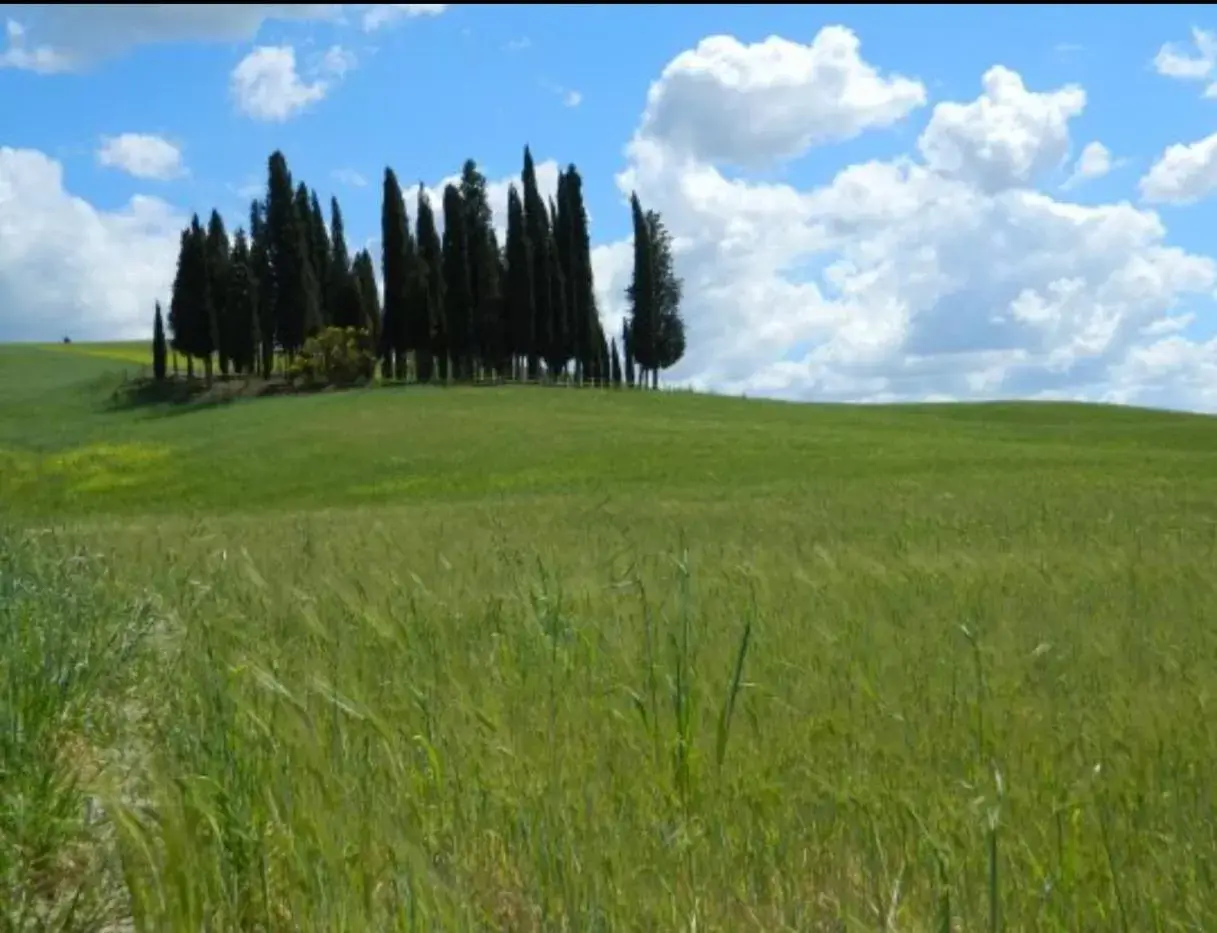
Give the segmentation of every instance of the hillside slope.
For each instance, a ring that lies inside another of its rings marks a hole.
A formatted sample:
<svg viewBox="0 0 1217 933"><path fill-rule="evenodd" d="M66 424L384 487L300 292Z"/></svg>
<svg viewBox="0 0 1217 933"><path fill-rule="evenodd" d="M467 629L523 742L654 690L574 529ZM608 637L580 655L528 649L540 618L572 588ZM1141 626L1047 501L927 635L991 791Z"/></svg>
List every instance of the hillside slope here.
<svg viewBox="0 0 1217 933"><path fill-rule="evenodd" d="M1203 417L1074 405L823 407L668 394L526 387L370 390L242 401L214 408L108 408L123 360L93 348L0 347L0 684L0 716L27 724L0 775L0 827L22 826L21 847L89 868L86 903L122 919L139 903L151 929L678 929L737 931L828 929L990 929L1051 931L1204 928L1217 909L1217 887L1204 881L1217 859L1217 717L1217 421ZM0 903L71 882L28 859L0 877ZM84 813L84 793L99 793L124 815L114 831L43 814ZM157 812L118 807L115 785ZM91 760L127 762L126 770L80 770ZM42 671L76 671L59 685ZM26 800L21 821L2 808Z"/></svg>
<svg viewBox="0 0 1217 933"><path fill-rule="evenodd" d="M899 501L939 493L1012 503L1023 495L1082 507L1095 496L1119 487L1119 505L1158 493L1161 483L1189 485L1176 494L1206 502L1217 451L1217 420L1199 416L1064 404L1006 404L873 407L809 406L693 395L516 387L439 389L411 387L241 401L211 408L165 406L116 412L106 404L126 360L139 359L139 346L0 347L0 456L6 457L0 500L32 512L71 514L322 507L436 501L498 501L507 496L561 494L746 500L761 496L840 495Z"/></svg>

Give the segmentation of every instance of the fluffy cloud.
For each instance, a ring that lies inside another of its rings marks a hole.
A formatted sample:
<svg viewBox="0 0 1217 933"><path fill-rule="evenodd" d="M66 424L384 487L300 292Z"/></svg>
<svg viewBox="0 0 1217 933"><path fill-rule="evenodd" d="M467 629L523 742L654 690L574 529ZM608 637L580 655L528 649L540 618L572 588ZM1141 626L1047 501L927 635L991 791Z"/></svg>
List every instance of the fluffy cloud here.
<svg viewBox="0 0 1217 933"><path fill-rule="evenodd" d="M325 97L335 82L355 65L353 54L337 46L332 47L324 53L316 69L317 76L311 81L304 80L298 72L295 51L291 46L259 46L246 55L235 67L230 76L230 92L237 107L244 114L256 120L272 122L283 122Z"/></svg>
<svg viewBox="0 0 1217 933"><path fill-rule="evenodd" d="M341 12L341 4L66 4L40 5L30 10L23 21L9 21L7 50L0 53L0 65L44 72L74 71L139 45L190 40L220 42L233 42L253 39L264 22L272 20L295 21L336 18Z"/></svg>
<svg viewBox="0 0 1217 933"><path fill-rule="evenodd" d="M179 231L187 220L160 199L138 196L117 212L100 211L65 190L61 165L38 151L2 147L0 151L0 338L8 340L53 339L66 333L76 339L114 339L146 337L149 332L153 299L166 300L175 266Z"/></svg>
<svg viewBox="0 0 1217 933"><path fill-rule="evenodd" d="M1069 143L1068 121L1081 113L1087 100L1084 90L1072 85L1047 93L1029 93L1019 75L1002 66L993 67L982 76L983 92L975 101L965 104L946 102L937 105L917 145L928 167L991 192L1027 184L1048 169L1059 165L1067 154Z"/></svg>
<svg viewBox="0 0 1217 933"><path fill-rule="evenodd" d="M1217 189L1217 133L1193 143L1171 145L1163 152L1140 182L1140 192L1147 201L1161 203L1188 204L1199 200Z"/></svg>
<svg viewBox="0 0 1217 933"><path fill-rule="evenodd" d="M1217 66L1217 37L1209 32L1193 27L1192 32L1192 41L1195 48L1195 54L1181 50L1176 43L1167 43L1161 47L1154 60L1155 69L1163 76L1186 81L1206 82L1205 97L1217 96L1217 84L1210 81Z"/></svg>
<svg viewBox="0 0 1217 933"><path fill-rule="evenodd" d="M444 4L65 4L57 5L31 5L24 10L18 7L7 23L7 45L0 49L0 68L9 67L44 73L76 71L140 45L182 41L237 42L253 40L265 22L318 21L348 22L347 9L353 9L366 32L376 30L406 18L438 15L446 9Z"/></svg>
<svg viewBox="0 0 1217 933"><path fill-rule="evenodd" d="M1030 90L1011 69L995 66L982 77L982 94L971 102L939 102L916 144L917 155L848 166L822 187L808 190L725 177L721 164L793 158L809 145L893 119L874 120L876 94L853 97L842 88L831 105L783 106L788 70L775 39L746 48L731 40L735 68L703 69L691 83L681 62L706 58L703 50L678 56L651 89L648 110L627 150L629 164L618 180L623 193L636 188L646 206L661 210L676 239L677 265L686 280L686 311L691 336L688 356L670 374L674 380L723 390L800 398L873 399L1016 396L1109 398L1130 401L1148 393L1135 364L1160 335L1187 324L1179 315L1189 300L1208 300L1217 276L1213 260L1170 246L1158 215L1123 203L1091 207L1055 200L1033 187L1043 175L1061 166L1070 148L1069 121L1083 111L1087 96L1078 86ZM629 270L628 242L598 248L595 259L602 302L613 324L620 317ZM683 116L656 119L657 103L670 99L669 81L681 86ZM741 87L759 89L749 103L757 121L738 120ZM1208 399L1177 380L1180 404L1208 405ZM838 46L858 50L835 28L824 30ZM857 61L846 72L877 76L877 69ZM1187 344L1201 358L1213 348ZM1103 160L1091 149L1090 171Z"/></svg>
<svg viewBox="0 0 1217 933"><path fill-rule="evenodd" d="M375 31L403 19L437 15L445 11L447 4L366 4L362 20L364 31Z"/></svg>
<svg viewBox="0 0 1217 933"><path fill-rule="evenodd" d="M1066 189L1071 188L1085 181L1101 177L1109 173L1113 167L1113 161L1109 149L1100 142L1094 141L1085 146L1077 159L1072 173L1062 187Z"/></svg>
<svg viewBox="0 0 1217 933"><path fill-rule="evenodd" d="M703 160L749 166L798 155L811 144L848 139L870 128L890 125L926 102L925 89L919 82L898 76L885 77L860 58L860 42L850 30L834 26L823 29L808 46L774 36L748 46L729 36L712 36L673 59L650 89L642 130L647 137L663 139L668 148Z"/></svg>
<svg viewBox="0 0 1217 933"><path fill-rule="evenodd" d="M96 154L99 164L119 169L137 178L156 180L168 180L181 176L185 172L180 147L159 136L147 134L125 133L118 136L104 137Z"/></svg>

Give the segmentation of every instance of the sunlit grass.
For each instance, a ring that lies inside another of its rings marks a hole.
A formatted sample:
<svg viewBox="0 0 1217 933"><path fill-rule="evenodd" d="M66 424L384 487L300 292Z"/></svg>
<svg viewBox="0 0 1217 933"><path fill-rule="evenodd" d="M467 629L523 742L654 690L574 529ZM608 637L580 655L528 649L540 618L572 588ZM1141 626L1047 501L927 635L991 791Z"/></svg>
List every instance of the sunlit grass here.
<svg viewBox="0 0 1217 933"><path fill-rule="evenodd" d="M9 731L0 786L0 828L8 845L0 901L58 917L60 929L93 929L81 918L127 916L145 930L1202 930L1217 906L1217 727L1209 709L1217 685L1215 425L1207 419L1070 406L826 409L709 399L541 389L391 390L250 402L187 414L108 411L96 401L102 375L81 369L42 384L39 420L6 400L0 365L0 439L25 478L18 494L0 478L4 531L0 624L5 636L0 717L43 726ZM86 484L95 476L132 476L129 485Z"/></svg>
<svg viewBox="0 0 1217 933"><path fill-rule="evenodd" d="M152 362L150 341L131 341L127 342L75 343L68 344L56 343L39 344L35 345L39 350L49 350L76 356L84 356L116 362L150 367Z"/></svg>

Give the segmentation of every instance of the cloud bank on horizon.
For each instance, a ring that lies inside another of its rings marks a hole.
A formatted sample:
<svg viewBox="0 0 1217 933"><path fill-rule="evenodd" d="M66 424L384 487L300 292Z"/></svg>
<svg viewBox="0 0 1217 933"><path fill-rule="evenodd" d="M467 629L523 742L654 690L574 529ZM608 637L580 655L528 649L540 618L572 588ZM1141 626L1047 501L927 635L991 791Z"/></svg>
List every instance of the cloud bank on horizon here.
<svg viewBox="0 0 1217 933"><path fill-rule="evenodd" d="M1217 132L1139 143L1127 126L1140 112L1101 102L1105 87L1080 80L1041 80L991 39L987 64L941 90L930 59L912 68L869 46L864 14L846 10L799 33L748 39L710 28L676 48L654 41L661 63L633 81L603 82L550 71L531 54L543 45L502 19L502 36L471 46L494 13L416 4L210 5L3 7L7 40L0 48L0 101L17 85L42 114L9 137L6 105L0 104L0 340L117 339L147 336L153 299L164 300L171 282L181 225L215 204L235 227L271 148L303 153L309 183L330 186L365 242L376 241L383 162L403 171L406 152L434 191L495 134L491 195L499 226L525 137L492 123L513 96L534 142L542 188L552 190L560 161L576 161L588 186L599 306L609 328L619 329L632 251L623 223L612 220L631 191L663 214L674 236L690 340L686 357L665 379L709 390L796 399L855 401L998 398L1079 398L1217 412L1217 264L1204 236L1206 206L1217 192ZM1152 38L1144 57L1123 63L1191 128L1217 100L1217 34L1199 28ZM436 62L477 55L489 74L503 74L500 102L493 81L437 82L401 99L388 129L367 118L388 78L409 81L429 54ZM459 109L475 85L492 128L452 129L450 139L423 144L411 111L433 105ZM161 75L162 94L186 80L200 100L194 122L148 104L145 68L191 56L186 75ZM72 102L57 84L123 71L131 98L95 98L102 114L80 124L90 88L70 83ZM590 18L575 59L596 55L606 18L648 15L641 7L630 12L565 12ZM694 10L679 23L687 35L698 26ZM1147 110L1155 134L1173 130ZM1041 35L1046 50L1061 37Z"/></svg>

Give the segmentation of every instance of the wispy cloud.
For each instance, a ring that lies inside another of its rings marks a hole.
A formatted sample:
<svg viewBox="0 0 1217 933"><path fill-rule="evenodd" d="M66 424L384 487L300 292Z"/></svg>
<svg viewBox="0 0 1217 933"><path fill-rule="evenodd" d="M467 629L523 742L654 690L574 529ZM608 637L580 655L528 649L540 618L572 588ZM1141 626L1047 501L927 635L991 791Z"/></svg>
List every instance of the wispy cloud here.
<svg viewBox="0 0 1217 933"><path fill-rule="evenodd" d="M117 136L104 136L96 153L99 164L124 171L136 178L165 181L180 177L186 173L180 147L167 139L153 134L125 133Z"/></svg>
<svg viewBox="0 0 1217 933"><path fill-rule="evenodd" d="M1070 176L1062 185L1062 190L1068 190L1075 187L1085 181L1094 179L1104 176L1120 163L1112 158L1110 150L1100 142L1094 141L1089 143L1084 147L1077 160Z"/></svg>
<svg viewBox="0 0 1217 933"><path fill-rule="evenodd" d="M347 168L335 169L331 174L332 178L338 183L354 187L365 187L367 184L367 180L362 174L355 170Z"/></svg>
<svg viewBox="0 0 1217 933"><path fill-rule="evenodd" d="M1159 50L1153 62L1155 70L1161 75L1179 80L1209 82L1204 93L1204 97L1217 97L1217 82L1212 81L1217 64L1217 35L1198 28L1192 28L1192 41L1195 53L1183 50L1175 43L1165 43Z"/></svg>
<svg viewBox="0 0 1217 933"><path fill-rule="evenodd" d="M404 19L439 15L446 10L447 4L369 4L365 10L362 21L363 29L368 32L372 32Z"/></svg>
<svg viewBox="0 0 1217 933"><path fill-rule="evenodd" d="M572 89L547 81L542 81L541 86L549 92L559 97L562 101L564 106L571 108L579 107L583 99L582 93L578 90Z"/></svg>

